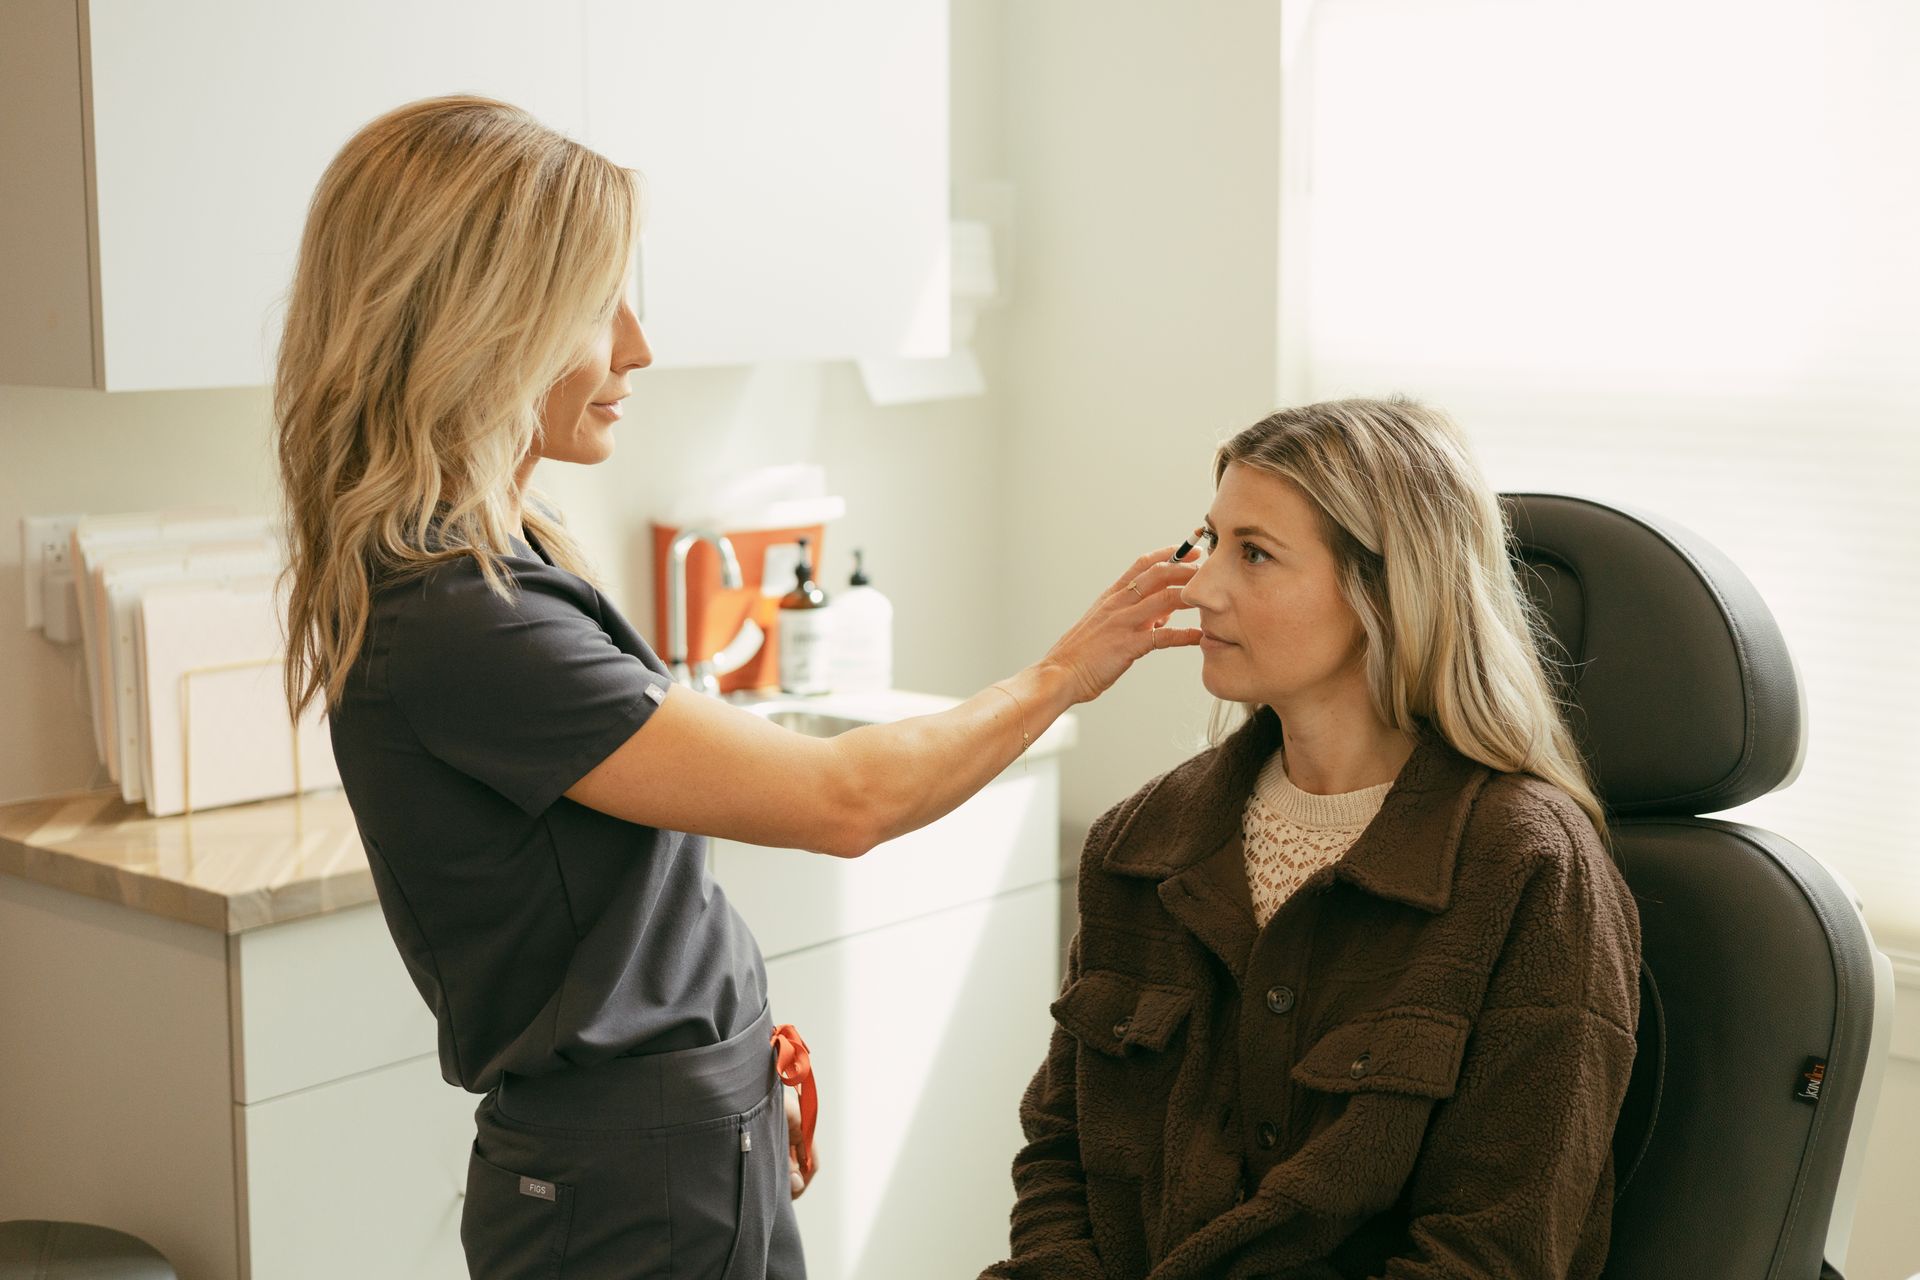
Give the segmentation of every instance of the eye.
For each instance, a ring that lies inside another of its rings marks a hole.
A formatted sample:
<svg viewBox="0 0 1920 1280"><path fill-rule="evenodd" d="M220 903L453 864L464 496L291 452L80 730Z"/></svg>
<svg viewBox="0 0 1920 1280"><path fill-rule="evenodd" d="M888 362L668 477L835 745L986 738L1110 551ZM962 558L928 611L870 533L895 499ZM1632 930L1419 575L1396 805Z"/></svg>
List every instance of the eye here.
<svg viewBox="0 0 1920 1280"><path fill-rule="evenodd" d="M1256 565L1266 562L1272 558L1263 550L1250 542L1241 542L1243 562Z"/></svg>
<svg viewBox="0 0 1920 1280"><path fill-rule="evenodd" d="M1200 544L1210 556L1217 549L1218 541L1218 535L1212 528L1205 528L1200 537Z"/></svg>

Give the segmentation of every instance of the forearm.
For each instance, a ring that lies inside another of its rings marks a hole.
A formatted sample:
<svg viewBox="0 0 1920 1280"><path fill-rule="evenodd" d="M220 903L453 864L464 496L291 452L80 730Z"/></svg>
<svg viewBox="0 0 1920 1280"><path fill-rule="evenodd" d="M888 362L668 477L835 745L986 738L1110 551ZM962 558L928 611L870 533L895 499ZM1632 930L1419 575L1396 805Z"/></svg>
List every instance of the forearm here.
<svg viewBox="0 0 1920 1280"><path fill-rule="evenodd" d="M664 697L654 675L647 690L634 689L624 711L637 725L628 739L566 789L566 798L628 822L774 847L801 848L843 857L859 857L876 845L936 820L990 782L1071 705L1098 696L1134 662L1152 650L1197 644L1199 630L1164 626L1195 567L1170 561L1171 547L1143 555L1036 664L945 712L884 725L866 726L826 740L795 734L741 709L675 689Z"/></svg>
<svg viewBox="0 0 1920 1280"><path fill-rule="evenodd" d="M1036 1248L994 1265L982 1272L980 1280L1109 1280L1098 1256L1090 1241L1080 1241Z"/></svg>
<svg viewBox="0 0 1920 1280"><path fill-rule="evenodd" d="M1017 1155L1014 1164L1015 1204L1011 1214L1009 1236L1012 1260L1019 1261L1060 1249L1092 1248L1092 1236L1084 1172L1079 1160L1077 1131L1068 1129L1031 1143Z"/></svg>
<svg viewBox="0 0 1920 1280"><path fill-rule="evenodd" d="M938 820L993 780L1077 700L1078 693L1072 673L1044 661L1000 681L945 712L853 730L831 740L838 757L838 771L846 786L845 803L863 815L858 852Z"/></svg>
<svg viewBox="0 0 1920 1280"><path fill-rule="evenodd" d="M1069 1129L1032 1143L1020 1152L1014 1163L1016 1202L1010 1217L1009 1258L987 1273L999 1280L1105 1280L1105 1271L1092 1237L1084 1175L1079 1163L1077 1133Z"/></svg>
<svg viewBox="0 0 1920 1280"><path fill-rule="evenodd" d="M1048 1055L1024 1092L1019 1113L1026 1143L1014 1156L1012 1173L1016 1199L1010 1218L1010 1258L984 1274L998 1280L1105 1280L1104 1270L1093 1242L1079 1143L1075 1091L1077 1045L1070 1035L1057 1026L1050 1040ZM1069 952L1069 985L1078 972L1078 938Z"/></svg>

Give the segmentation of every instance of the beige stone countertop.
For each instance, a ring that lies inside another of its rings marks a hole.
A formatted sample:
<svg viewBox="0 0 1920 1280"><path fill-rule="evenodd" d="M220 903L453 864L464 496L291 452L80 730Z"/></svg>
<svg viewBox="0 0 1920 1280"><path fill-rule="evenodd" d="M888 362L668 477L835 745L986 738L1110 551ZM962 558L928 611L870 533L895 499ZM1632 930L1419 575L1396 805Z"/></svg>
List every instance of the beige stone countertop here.
<svg viewBox="0 0 1920 1280"><path fill-rule="evenodd" d="M142 912L232 934L376 901L369 865L343 790L335 789L157 819L111 790L89 791L0 806L0 873L126 906ZM767 699L762 708L791 707L874 723L942 710L958 699L890 690L886 693ZM1075 743L1078 727L1069 713L1033 743L1031 755L1050 755Z"/></svg>
<svg viewBox="0 0 1920 1280"><path fill-rule="evenodd" d="M126 804L115 790L94 791L23 802L0 808L0 872L189 924L230 934L375 901L375 891L363 847L343 791L332 789L165 818L151 818L143 806Z"/></svg>

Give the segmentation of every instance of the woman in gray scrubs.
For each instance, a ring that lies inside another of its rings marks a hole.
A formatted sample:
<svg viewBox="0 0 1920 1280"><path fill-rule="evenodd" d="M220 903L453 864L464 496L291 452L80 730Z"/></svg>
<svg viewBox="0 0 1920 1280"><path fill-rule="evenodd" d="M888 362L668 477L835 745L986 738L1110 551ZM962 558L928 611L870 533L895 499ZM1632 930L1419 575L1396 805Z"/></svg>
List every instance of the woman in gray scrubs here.
<svg viewBox="0 0 1920 1280"><path fill-rule="evenodd" d="M758 947L704 868L707 836L851 857L944 815L996 776L1064 709L1099 694L1149 650L1196 643L1198 631L1165 626L1193 569L1162 548L1137 559L1042 660L943 713L814 740L673 684L655 653L593 584L579 546L527 485L540 458L591 464L610 456L630 378L651 356L625 292L641 209L634 175L500 102L454 97L411 104L368 124L327 168L313 199L288 308L274 399L289 554L288 699L295 711L319 699L329 711L336 757L395 943L437 1022L444 1078L481 1096L461 1233L472 1274L484 1277L803 1277L792 1205L813 1162L776 1064L801 1046L775 1031Z"/></svg>

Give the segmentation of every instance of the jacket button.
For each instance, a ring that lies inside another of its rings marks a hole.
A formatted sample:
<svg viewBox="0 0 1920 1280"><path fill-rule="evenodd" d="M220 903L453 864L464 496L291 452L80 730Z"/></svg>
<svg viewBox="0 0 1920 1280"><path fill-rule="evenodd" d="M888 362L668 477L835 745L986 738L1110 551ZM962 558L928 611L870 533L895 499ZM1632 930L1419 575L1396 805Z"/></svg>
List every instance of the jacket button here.
<svg viewBox="0 0 1920 1280"><path fill-rule="evenodd" d="M1259 1126L1257 1132L1258 1145L1263 1149L1271 1149L1277 1145L1278 1139L1277 1127L1271 1122L1262 1122Z"/></svg>
<svg viewBox="0 0 1920 1280"><path fill-rule="evenodd" d="M1112 1030L1115 1040L1124 1040L1130 1028L1130 1019L1123 1018L1115 1024Z"/></svg>
<svg viewBox="0 0 1920 1280"><path fill-rule="evenodd" d="M1353 1063L1350 1068L1350 1077L1356 1080L1363 1078L1368 1072L1370 1068L1370 1055L1363 1053Z"/></svg>
<svg viewBox="0 0 1920 1280"><path fill-rule="evenodd" d="M1266 1003L1271 1012L1277 1015L1286 1014L1293 1008L1295 1001L1295 993L1287 986L1274 986L1266 992Z"/></svg>

